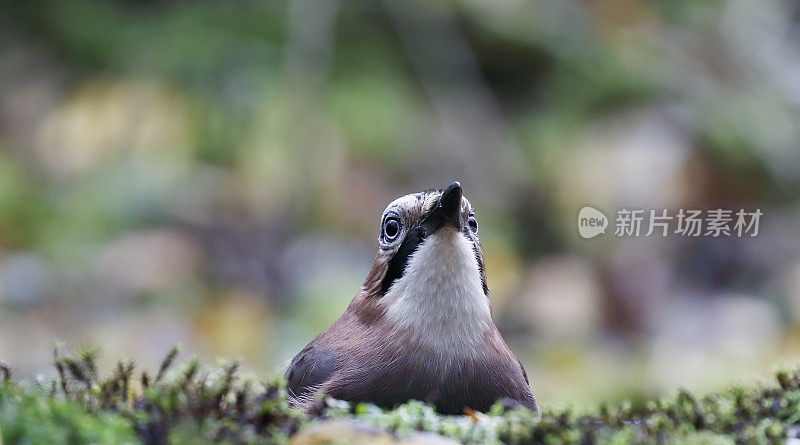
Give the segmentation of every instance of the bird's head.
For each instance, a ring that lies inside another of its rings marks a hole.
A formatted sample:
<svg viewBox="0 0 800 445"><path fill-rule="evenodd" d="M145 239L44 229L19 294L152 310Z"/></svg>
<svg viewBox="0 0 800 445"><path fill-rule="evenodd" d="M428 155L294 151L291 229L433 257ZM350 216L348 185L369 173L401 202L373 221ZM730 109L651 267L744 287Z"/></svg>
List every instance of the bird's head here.
<svg viewBox="0 0 800 445"><path fill-rule="evenodd" d="M451 306L463 306L464 301L471 301L488 311L488 293L482 252L478 237L478 224L470 202L464 197L460 182L454 182L445 189L425 191L400 197L388 205L380 220L379 248L375 261L362 289L362 295L368 300L382 300L381 313L392 308L399 310L414 308L418 310L429 305L435 305L433 313Z"/></svg>

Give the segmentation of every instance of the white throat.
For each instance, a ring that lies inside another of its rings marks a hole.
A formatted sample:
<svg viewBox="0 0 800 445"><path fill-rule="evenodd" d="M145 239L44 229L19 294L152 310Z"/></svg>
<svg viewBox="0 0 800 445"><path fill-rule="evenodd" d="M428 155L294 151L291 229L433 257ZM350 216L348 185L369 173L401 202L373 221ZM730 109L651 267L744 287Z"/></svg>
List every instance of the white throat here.
<svg viewBox="0 0 800 445"><path fill-rule="evenodd" d="M386 308L386 316L407 339L419 346L433 349L438 353L449 355L466 353L475 350L474 345L484 342L484 335L491 324L491 318L488 299L484 293L478 263L471 243L460 233L453 228L444 227L427 238L410 258L403 276L395 282L382 300Z"/></svg>

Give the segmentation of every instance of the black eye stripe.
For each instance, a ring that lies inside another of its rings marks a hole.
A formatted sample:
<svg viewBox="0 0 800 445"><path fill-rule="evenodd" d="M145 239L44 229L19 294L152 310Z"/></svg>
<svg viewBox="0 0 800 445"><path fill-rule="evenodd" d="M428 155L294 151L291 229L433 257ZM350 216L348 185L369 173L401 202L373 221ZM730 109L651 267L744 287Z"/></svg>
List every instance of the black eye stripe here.
<svg viewBox="0 0 800 445"><path fill-rule="evenodd" d="M389 262L387 272L381 284L381 292L384 296L391 287L395 281L403 276L405 269L410 258L424 240L423 230L415 229L409 231L398 250Z"/></svg>
<svg viewBox="0 0 800 445"><path fill-rule="evenodd" d="M487 283L486 277L485 266L482 255L482 251L478 243L473 243L473 248L478 265L481 278L481 281L484 294L488 297L489 293L489 289Z"/></svg>

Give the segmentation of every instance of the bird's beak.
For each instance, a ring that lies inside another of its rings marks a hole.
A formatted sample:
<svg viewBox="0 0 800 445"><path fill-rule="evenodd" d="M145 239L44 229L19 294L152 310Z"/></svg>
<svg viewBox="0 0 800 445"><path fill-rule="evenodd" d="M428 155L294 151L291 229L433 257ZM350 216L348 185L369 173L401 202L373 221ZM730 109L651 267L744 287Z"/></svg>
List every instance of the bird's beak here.
<svg viewBox="0 0 800 445"><path fill-rule="evenodd" d="M436 210L442 213L445 221L451 223L459 230L461 229L461 212L462 190L460 183L456 181L446 188L440 197L438 207Z"/></svg>
<svg viewBox="0 0 800 445"><path fill-rule="evenodd" d="M462 228L461 217L461 210L462 188L459 182L453 182L450 186L446 188L440 197L436 207L430 212L428 216L420 225L426 235L434 233L442 227L449 224L455 227L459 232Z"/></svg>

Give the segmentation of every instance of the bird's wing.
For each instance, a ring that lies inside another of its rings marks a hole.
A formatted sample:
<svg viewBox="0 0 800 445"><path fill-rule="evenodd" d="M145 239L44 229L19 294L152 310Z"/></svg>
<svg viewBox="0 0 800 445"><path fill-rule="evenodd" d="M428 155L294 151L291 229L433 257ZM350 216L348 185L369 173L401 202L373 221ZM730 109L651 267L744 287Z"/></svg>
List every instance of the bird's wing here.
<svg viewBox="0 0 800 445"><path fill-rule="evenodd" d="M520 397L517 401L529 409L537 413L541 412L530 389L530 385L528 377L523 365L520 360L517 360L523 375L525 382L525 387L521 389Z"/></svg>
<svg viewBox="0 0 800 445"><path fill-rule="evenodd" d="M530 383L526 372L520 360L518 359L517 361L519 365L523 375L526 384L529 384Z"/></svg>
<svg viewBox="0 0 800 445"><path fill-rule="evenodd" d="M287 381L287 387L291 401L296 404L303 405L312 401L314 396L340 367L340 361L337 354L332 350L319 346L313 341L294 357L286 373Z"/></svg>

